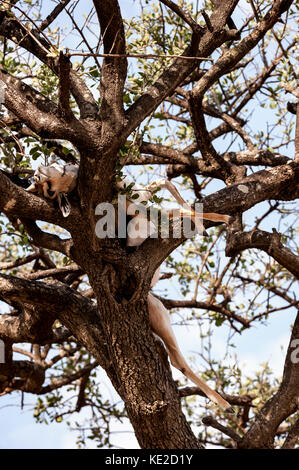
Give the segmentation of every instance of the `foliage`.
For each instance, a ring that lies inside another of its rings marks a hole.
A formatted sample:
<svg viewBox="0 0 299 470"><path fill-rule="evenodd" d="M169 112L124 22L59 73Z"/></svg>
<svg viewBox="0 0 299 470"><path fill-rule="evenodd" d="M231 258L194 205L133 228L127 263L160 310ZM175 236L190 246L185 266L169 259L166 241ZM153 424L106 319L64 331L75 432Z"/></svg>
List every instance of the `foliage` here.
<svg viewBox="0 0 299 470"><path fill-rule="evenodd" d="M265 361L251 376L239 363L233 340L253 328L269 328L273 315L284 315L286 324L290 325L297 307L296 279L292 272L260 248L250 248L226 257L227 234L222 226L209 228L208 235L184 241L176 251L167 257L162 269L164 278L156 291L166 302L176 323L195 325L200 329L201 349L193 366L211 386L234 396L248 397L246 405L238 407L237 416L229 417L201 397L191 396L182 399L185 415L203 444L235 448L235 441L216 430L202 425L202 418L208 413L242 436L246 434L265 403L278 391L281 377L277 377ZM294 151L294 116L288 112L286 87L296 87L295 35L297 14L294 3L287 11L287 17L270 29L256 46L209 87L204 96L203 107L211 143L219 154L233 159L242 158L242 152L258 156L246 162L248 175L274 166L275 155L291 158ZM198 159L200 155L188 102L190 92L203 74L235 44L228 40L203 61L199 61L193 71L138 126L119 149L116 174L128 174L141 183L147 183L162 175L173 177L184 198L193 204L225 187L223 179L190 170L190 166L181 172L179 166L188 155ZM110 447L112 423L125 421L127 416L123 403L103 391L103 377L91 354L71 336L59 343L14 348L15 353L36 360L44 368L45 378L34 409L34 417L39 422L67 422L78 434L78 447L88 446L91 439L99 447ZM134 16L124 19L128 54L154 54L162 57L130 59L127 79L123 93L124 108L128 110L156 81L173 60L170 56L182 54L191 40L192 33L182 18L161 2L144 2L139 9L134 3ZM70 140L46 138L24 126L2 107L1 114L1 169L17 174L23 178L29 177L38 164L49 164L53 162L80 161L80 152ZM73 260L64 254L38 246L18 218L2 215L0 222L0 252L2 273L30 278L53 268L57 270L70 265ZM82 3L67 5L62 15L42 33L58 56L56 51L101 51L101 42L93 10L82 16ZM280 234L283 245L298 256L298 208L293 201L269 197L245 212L242 222L242 231L276 229ZM2 38L1 70L21 79L57 104L59 79L51 68L10 39ZM85 80L100 105L101 58L72 56L72 67ZM40 1L22 1L13 13L28 30L39 27L46 14ZM71 274L56 273L51 280L62 282L95 301L87 275L79 269ZM256 28L257 19L250 6L251 2L241 2L234 15L242 39ZM281 447L291 426L299 417L295 412L276 430L275 445ZM203 28L206 24L195 1L178 3ZM213 342L220 330L227 335L226 351L221 358L213 356ZM65 239L69 236L68 231L52 223L39 223L42 230ZM263 0L254 4L261 19L274 2ZM160 153L179 148L182 162L174 161ZM173 202L163 193L163 198L153 197L154 202L168 207ZM3 311L18 314L19 306L7 301ZM78 119L80 114L76 101L71 97L70 107ZM15 261L32 255L30 263L18 265ZM214 7L211 2L204 2L205 11L210 15ZM147 143L164 147L151 152ZM19 393L17 385L4 393ZM63 326L57 321L53 330L59 332ZM180 386L187 385L180 376Z"/></svg>

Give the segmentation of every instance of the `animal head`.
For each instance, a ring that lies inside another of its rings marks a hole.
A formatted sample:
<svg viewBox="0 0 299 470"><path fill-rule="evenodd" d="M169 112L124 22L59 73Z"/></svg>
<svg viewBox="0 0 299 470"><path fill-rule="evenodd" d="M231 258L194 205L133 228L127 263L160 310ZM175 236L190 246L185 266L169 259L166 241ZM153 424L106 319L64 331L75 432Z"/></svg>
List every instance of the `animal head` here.
<svg viewBox="0 0 299 470"><path fill-rule="evenodd" d="M53 165L47 166L39 166L34 174L32 183L26 190L30 192L37 192L41 194L45 197L51 199L57 198L61 211L64 217L68 216L71 208L68 199L66 195L72 191L73 191L76 185L78 172L78 167L71 164L62 165L55 163Z"/></svg>

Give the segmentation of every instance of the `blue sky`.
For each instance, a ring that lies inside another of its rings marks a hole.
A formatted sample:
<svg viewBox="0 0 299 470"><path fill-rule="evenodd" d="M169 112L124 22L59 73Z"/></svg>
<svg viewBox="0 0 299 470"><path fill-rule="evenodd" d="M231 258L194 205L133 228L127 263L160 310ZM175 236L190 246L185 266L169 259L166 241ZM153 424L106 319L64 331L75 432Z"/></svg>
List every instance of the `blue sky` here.
<svg viewBox="0 0 299 470"><path fill-rule="evenodd" d="M20 407L21 399L21 394L1 397L0 404L0 448L5 449L26 448L46 448L53 449L76 448L76 432L71 432L65 423L53 423L49 425L35 423L32 410L37 397L28 395L24 398L26 405L22 411ZM234 340L240 363L246 370L246 374L250 375L258 368L259 364L269 361L270 366L278 377L282 374L284 355L290 338L290 327L295 317L295 310L288 310L273 314L269 321L267 326L259 325L243 332L242 336L235 336ZM185 356L194 356L200 370L201 363L196 354L200 340L200 332L197 324L194 322L188 326L175 325L174 328L178 341ZM128 423L123 426L116 423L113 428L116 433L111 437L116 446L126 448L138 448L137 442ZM214 337L213 348L215 358L222 358L226 345L226 337L229 332L227 326L217 329ZM120 4L124 18L131 17L138 7L138 1L126 1L121 0ZM109 380L104 372L100 370L99 377L103 385L103 392L118 401L118 397L111 387ZM266 128L267 111L256 108L254 116L256 128ZM77 18L87 10L91 3L81 1L77 10ZM177 293L172 281L168 280L169 297L174 298ZM53 9L53 2L44 2L45 15ZM251 221L260 209L256 208L247 215L247 223ZM270 230L276 221L266 219L263 228ZM181 378L180 373L173 368L174 378ZM59 24L63 24L64 19L63 14L59 19ZM165 285L165 281L159 284L158 289ZM178 319L174 314L173 323ZM71 45L74 39L69 39Z"/></svg>

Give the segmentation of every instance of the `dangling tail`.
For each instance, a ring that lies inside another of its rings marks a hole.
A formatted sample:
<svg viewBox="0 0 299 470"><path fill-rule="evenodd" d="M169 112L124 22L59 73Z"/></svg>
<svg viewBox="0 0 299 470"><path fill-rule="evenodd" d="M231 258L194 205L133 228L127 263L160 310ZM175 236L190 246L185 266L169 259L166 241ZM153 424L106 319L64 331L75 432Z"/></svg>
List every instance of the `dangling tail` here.
<svg viewBox="0 0 299 470"><path fill-rule="evenodd" d="M204 392L206 396L220 407L227 412L234 413L234 411L230 404L220 396L217 392L213 390L193 372L182 355L172 329L170 319L169 313L160 300L156 298L153 294L149 293L148 298L149 319L152 329L164 342L170 358L171 364L180 371Z"/></svg>

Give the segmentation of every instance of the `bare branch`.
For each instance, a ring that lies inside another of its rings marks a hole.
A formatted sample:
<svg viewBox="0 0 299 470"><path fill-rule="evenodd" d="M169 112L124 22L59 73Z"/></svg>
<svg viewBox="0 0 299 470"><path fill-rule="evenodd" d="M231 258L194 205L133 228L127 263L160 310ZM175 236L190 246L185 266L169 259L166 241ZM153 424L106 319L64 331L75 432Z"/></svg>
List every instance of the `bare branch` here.
<svg viewBox="0 0 299 470"><path fill-rule="evenodd" d="M237 0L228 0L216 9L212 14L210 19L213 26L213 32L207 31L203 36L193 33L191 43L182 54L182 59L178 58L166 69L162 73L155 83L138 99L135 102L126 112L128 123L125 130L127 136L168 96L171 96L176 87L194 70L198 61L190 62L183 59L183 57L190 56L200 56L207 57L228 38L228 32L223 29L227 19L231 14L238 2Z"/></svg>
<svg viewBox="0 0 299 470"><path fill-rule="evenodd" d="M299 103L297 103L296 109L297 107L296 114L296 120L295 137L295 160L299 162Z"/></svg>
<svg viewBox="0 0 299 470"><path fill-rule="evenodd" d="M5 37L11 40L38 58L50 68L57 75L59 74L59 70L57 58L49 56L50 49L49 42L47 41L39 34L38 29L32 29L29 34L26 28L16 17L12 17L10 12L5 12L0 23L0 34ZM98 108L95 99L85 83L74 70L71 70L70 75L71 87L71 91L80 109L82 119L89 118L95 118L98 112Z"/></svg>
<svg viewBox="0 0 299 470"><path fill-rule="evenodd" d="M52 330L52 326L55 320L55 315L53 315L50 304L47 308L44 304L41 308L37 307L32 307L26 306L18 316L7 314L0 315L0 337L5 341L9 340L15 343L21 342L25 342L41 344L56 342L60 338L65 340L68 336L64 328L62 336L61 335L61 331ZM3 297L2 288L0 286L0 292L2 299Z"/></svg>
<svg viewBox="0 0 299 470"><path fill-rule="evenodd" d="M293 328L286 356L282 381L277 393L265 404L254 420L252 425L239 444L239 448L273 448L274 438L279 425L289 416L298 409L299 377L299 370L297 360L293 360L294 347L293 340L298 341L299 335L299 314L298 312Z"/></svg>
<svg viewBox="0 0 299 470"><path fill-rule="evenodd" d="M102 65L100 90L101 98L100 116L103 122L103 127L102 132L104 136L114 134L123 124L124 117L123 100L123 95L124 85L127 73L127 59L124 57L121 58L105 57ZM101 33L105 54L125 54L126 50L124 27L119 6L117 0L108 1L106 0L93 0L94 5L97 13L101 29Z"/></svg>
<svg viewBox="0 0 299 470"><path fill-rule="evenodd" d="M162 3L168 7L180 17L183 21L187 23L195 33L200 32L201 28L191 16L183 10L180 6L176 4L171 0L160 0L161 2Z"/></svg>
<svg viewBox="0 0 299 470"><path fill-rule="evenodd" d="M23 217L21 217L21 221L25 228L28 234L32 239L34 244L41 247L63 253L67 256L71 258L71 251L73 247L73 242L71 238L67 239L62 239L57 235L45 232L40 229L34 220L26 219Z"/></svg>
<svg viewBox="0 0 299 470"><path fill-rule="evenodd" d="M10 363L0 364L0 373L2 377L6 376L8 380L6 384L4 379L4 390L2 389L3 384L0 390L3 394L8 393L14 390L19 389L31 393L38 393L43 382L45 378L45 372L44 368L40 365L34 362L28 361L14 361ZM16 380L15 377L21 378Z"/></svg>
<svg viewBox="0 0 299 470"><path fill-rule="evenodd" d="M70 106L70 79L71 63L69 57L67 53L65 54L60 50L59 61L59 91L58 96L59 100L58 107L58 112L60 116L67 119L71 119L73 116Z"/></svg>
<svg viewBox="0 0 299 470"><path fill-rule="evenodd" d="M296 180L299 176L299 165L291 160L287 164L277 166L266 170L262 170L245 177L236 184L230 186L206 197L203 201L204 207L207 206L208 211L232 214L236 211L240 211L244 212L258 203L267 199L282 200L295 200L299 195ZM252 195L249 199L248 194Z"/></svg>
<svg viewBox="0 0 299 470"><path fill-rule="evenodd" d="M191 92L194 98L198 99L203 96L210 86L232 67L236 65L250 50L254 48L267 31L273 27L275 23L279 20L281 15L289 8L292 3L292 0L275 0L272 7L263 19L258 24L254 30L236 46L232 49L230 49L222 55L216 63L198 82Z"/></svg>
<svg viewBox="0 0 299 470"><path fill-rule="evenodd" d="M284 449L293 449L296 445L298 441L299 437L299 418L291 427L288 432L288 434L286 438L284 443L281 448Z"/></svg>
<svg viewBox="0 0 299 470"><path fill-rule="evenodd" d="M39 271L33 273L29 273L25 275L20 276L26 279L35 280L44 279L48 277L59 277L63 275L74 273L83 273L82 269L77 265L76 264L72 264L67 266L59 268L47 269Z"/></svg>
<svg viewBox="0 0 299 470"><path fill-rule="evenodd" d="M12 76L0 70L0 78L5 85L5 100L4 105L25 124L42 137L48 137L62 139L68 139L75 142L81 138L85 140L86 131L79 122L78 120L73 117L71 125L58 118L58 108L54 103L24 83L19 79Z"/></svg>
<svg viewBox="0 0 299 470"><path fill-rule="evenodd" d="M53 10L47 17L46 19L42 21L41 26L40 24L39 29L43 31L48 27L49 27L52 22L54 21L67 5L72 0L61 0L58 4Z"/></svg>
<svg viewBox="0 0 299 470"><path fill-rule="evenodd" d="M264 251L275 259L280 264L290 272L299 280L299 256L295 255L287 248L283 246L280 240L280 235L273 228L273 233L271 233L259 230L254 230L250 232L235 232L230 235L227 242L226 253L227 256L235 256L235 254L239 253L245 249L252 248L258 248Z"/></svg>
<svg viewBox="0 0 299 470"><path fill-rule="evenodd" d="M246 395L231 395L221 392L219 392L222 397L232 405L241 406L239 407L251 406L252 401L256 398L254 396ZM193 386L188 386L179 389L180 395L182 397L186 397L194 395L206 396L199 387Z"/></svg>
<svg viewBox="0 0 299 470"><path fill-rule="evenodd" d="M249 328L249 321L246 319L241 317L237 314L227 309L221 304L215 305L211 304L208 302L204 302L193 300L175 300L160 298L160 299L167 308L193 308L216 312L221 314L227 318L235 320L242 324L244 328Z"/></svg>
<svg viewBox="0 0 299 470"><path fill-rule="evenodd" d="M22 219L26 222L26 219L31 220L41 220L55 224L68 229L72 224L76 225L75 220L77 216L75 207L72 207L72 212L68 218L64 218L54 205L52 201L35 195L26 191L12 182L7 176L0 171L0 211L2 211L9 217L18 217ZM70 242L66 239L60 246L64 246L64 252L69 252L70 246ZM33 238L38 235L41 237L40 229L36 228L34 233L29 233ZM51 243L48 236L48 240L52 245L52 249L55 249L54 244L54 234ZM43 240L46 244L47 242L45 238ZM44 246L44 248L49 248L49 246ZM32 229L33 231L33 225L31 225Z"/></svg>
<svg viewBox="0 0 299 470"><path fill-rule="evenodd" d="M15 260L11 262L0 262L0 269L2 270L6 270L11 269L27 264L36 259L39 257L39 253L34 253L32 254L22 258L18 258Z"/></svg>
<svg viewBox="0 0 299 470"><path fill-rule="evenodd" d="M24 279L19 277L0 274L0 290L1 294L5 299L9 299L29 304L30 305L37 305L43 307L48 307L52 306L53 313L57 315L63 310L67 309L67 307L76 309L81 308L96 310L91 301L82 296L74 290L64 284L56 282L53 284L43 282Z"/></svg>
<svg viewBox="0 0 299 470"><path fill-rule="evenodd" d="M189 105L190 113L196 138L198 147L201 153L203 159L212 167L216 170L221 178L227 181L231 176L233 172L233 168L231 164L227 161L222 158L216 151L212 143L208 132L206 126L202 105L202 100L196 96L191 92L189 99Z"/></svg>
<svg viewBox="0 0 299 470"><path fill-rule="evenodd" d="M88 377L90 372L98 366L98 362L94 362L86 366L71 374L53 379L51 382L51 384L46 386L42 387L38 393L38 395L45 394L69 384L85 376L87 376Z"/></svg>

